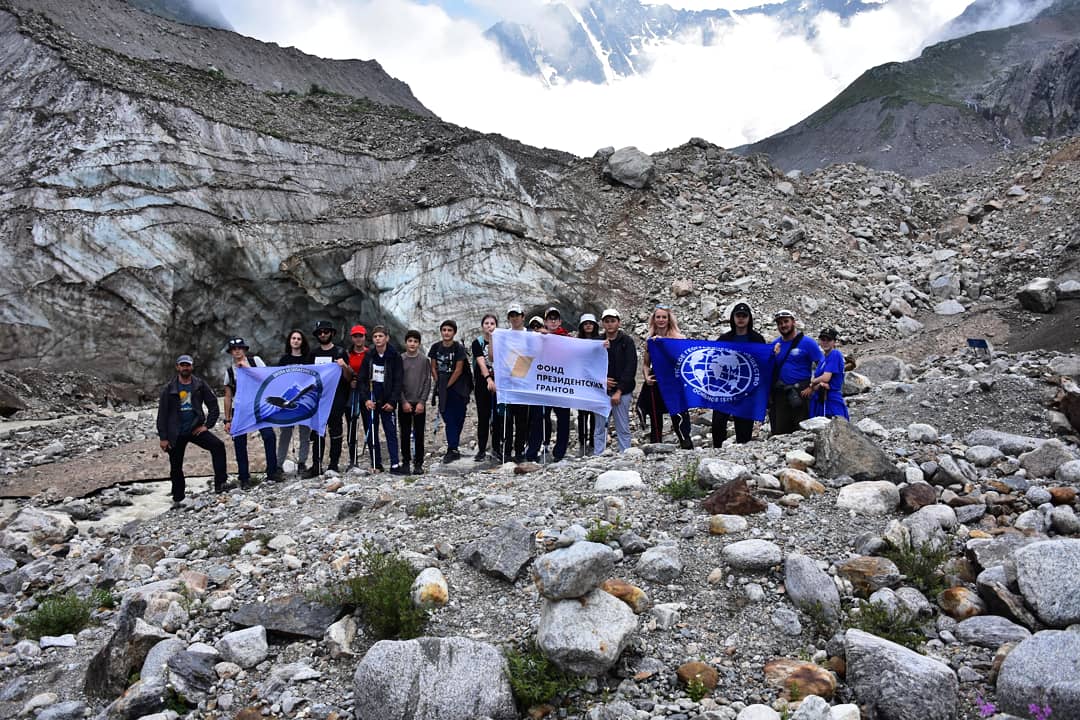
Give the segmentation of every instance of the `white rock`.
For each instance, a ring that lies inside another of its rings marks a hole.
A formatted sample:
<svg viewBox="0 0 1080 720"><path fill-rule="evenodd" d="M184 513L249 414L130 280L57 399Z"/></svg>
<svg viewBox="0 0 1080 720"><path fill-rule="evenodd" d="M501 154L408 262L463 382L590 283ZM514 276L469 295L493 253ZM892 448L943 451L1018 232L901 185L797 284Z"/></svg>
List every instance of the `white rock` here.
<svg viewBox="0 0 1080 720"><path fill-rule="evenodd" d="M884 515L892 512L900 505L900 494L896 485L887 481L864 481L850 484L840 489L836 502L837 507L855 512L864 515Z"/></svg>
<svg viewBox="0 0 1080 720"><path fill-rule="evenodd" d="M600 492L609 492L623 490L640 488L645 485L639 472L630 470L608 470L598 476L595 481L594 486L594 490Z"/></svg>

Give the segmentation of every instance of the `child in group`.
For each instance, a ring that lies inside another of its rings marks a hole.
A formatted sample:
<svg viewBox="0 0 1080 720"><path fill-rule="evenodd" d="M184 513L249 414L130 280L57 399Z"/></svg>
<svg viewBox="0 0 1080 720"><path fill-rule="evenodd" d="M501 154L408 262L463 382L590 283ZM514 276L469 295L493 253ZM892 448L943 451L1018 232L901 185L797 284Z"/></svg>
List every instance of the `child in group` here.
<svg viewBox="0 0 1080 720"><path fill-rule="evenodd" d="M492 335L497 326L497 317L492 314L485 314L481 322L482 334L472 341L473 367L477 413L477 452L474 458L476 462L484 461L487 456L488 439L490 434L493 455L497 458L502 456L502 423L499 414L495 390L492 354Z"/></svg>
<svg viewBox="0 0 1080 720"><path fill-rule="evenodd" d="M388 342L388 335L384 326L378 325L372 329L373 348L366 352L360 369L357 390L367 398L363 404L369 416L368 429L373 469L383 471L378 427L382 426L393 474L406 474L399 463L397 430L395 423L395 410L401 394L403 365L399 354Z"/></svg>
<svg viewBox="0 0 1080 720"><path fill-rule="evenodd" d="M447 448L443 463L450 463L460 459L459 444L469 397L472 391L472 379L467 360L467 354L464 347L454 339L458 328L455 320L445 320L440 326L441 341L431 346L428 354L431 364L431 376L435 384L439 407L446 428Z"/></svg>
<svg viewBox="0 0 1080 720"><path fill-rule="evenodd" d="M432 380L429 362L420 352L421 336L417 330L409 329L405 336L405 353L401 355L402 371L401 391L398 414L402 465L403 474L409 474L410 441L414 439L412 473L419 474L423 473L426 402L431 392Z"/></svg>
<svg viewBox="0 0 1080 720"><path fill-rule="evenodd" d="M236 387L236 369L247 367L266 367L265 363L258 355L248 355L249 347L242 337L233 337L228 342L226 351L232 356L232 364L227 368L225 376L225 418L224 429L226 433L231 433ZM278 468L276 450L276 438L272 428L260 428L259 433L263 443L266 462L267 479L279 482L284 476ZM234 453L236 458L239 484L242 489L247 489L250 484L250 473L247 446L247 434L233 437Z"/></svg>

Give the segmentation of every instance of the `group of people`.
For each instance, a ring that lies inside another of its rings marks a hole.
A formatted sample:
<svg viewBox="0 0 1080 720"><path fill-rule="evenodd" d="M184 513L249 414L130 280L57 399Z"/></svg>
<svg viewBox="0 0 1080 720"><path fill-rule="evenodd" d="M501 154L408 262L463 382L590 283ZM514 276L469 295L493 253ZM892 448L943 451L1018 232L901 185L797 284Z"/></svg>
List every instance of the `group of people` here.
<svg viewBox="0 0 1080 720"><path fill-rule="evenodd" d="M391 473L405 475L422 473L428 415L437 432L440 422L445 428L447 447L442 459L445 464L462 458L459 449L469 400L476 398L476 461L490 457L501 462L537 461L551 446L551 460L563 460L570 446L570 409L497 402L492 337L500 321L491 313L481 319L481 331L467 350L456 338L458 327L453 319L441 323L439 339L422 355L420 332L406 331L403 349L395 348L384 325L373 326L369 340L365 325L352 326L348 349L335 343L336 326L324 320L313 326L314 345L299 328L288 332L278 366L335 363L342 369L325 433L300 427L297 466L305 478L322 474L324 453L328 455L327 469L339 472L346 443L349 467L363 461L379 472L384 470L382 447L385 443ZM842 394L845 366L835 329L823 328L816 341L797 330L795 314L782 309L773 316L779 335L770 342L756 329L750 304L740 301L731 308L728 331L716 339L729 342L772 343L775 362L769 404L770 433L792 433L809 416L849 417ZM216 492L224 492L227 481L225 443L211 432L221 415L216 394L207 382L193 373L193 358L185 353L176 359L176 375L160 393L157 424L161 448L169 454L173 501L180 502L186 493L182 462L188 443L210 451ZM580 455L604 453L612 424L620 453L631 447L630 412L639 372L636 342L621 328L621 313L609 307L599 317L585 312L577 322L575 337L603 342L607 351L607 392L612 406L609 417L586 411L577 411L577 436ZM647 348L641 365L643 388L638 397L637 415L651 442L661 441L666 410ZM224 429L230 434L236 391L236 369L266 366L241 337L232 337L225 347L232 360L224 376ZM556 306L526 321L522 305L510 305L506 317L508 329L571 336ZM260 429L269 480L283 480L282 461L288 456L295 428ZM755 420L712 412L712 445L719 448L726 439L729 419L734 425L735 443L751 441ZM671 306L658 304L649 316L648 337L683 338ZM251 483L246 434L233 436L239 484L244 489ZM685 449L693 448L689 412L668 414L679 445Z"/></svg>

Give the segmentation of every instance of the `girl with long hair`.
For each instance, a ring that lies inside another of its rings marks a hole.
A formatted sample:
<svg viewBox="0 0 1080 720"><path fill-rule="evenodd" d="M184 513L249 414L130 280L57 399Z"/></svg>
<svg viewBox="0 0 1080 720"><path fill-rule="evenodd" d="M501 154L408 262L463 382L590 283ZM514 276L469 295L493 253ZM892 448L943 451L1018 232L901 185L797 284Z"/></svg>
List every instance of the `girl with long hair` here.
<svg viewBox="0 0 1080 720"><path fill-rule="evenodd" d="M667 411L656 380L648 350L647 344L643 359L644 388L638 399L638 414L649 422L649 442L658 443L662 441L663 433L663 416ZM648 324L648 337L680 339L685 337L679 329L678 322L670 305L658 304L651 313ZM670 415L673 429L677 437L680 449L692 449L693 445L690 435L690 423L689 412L684 412Z"/></svg>

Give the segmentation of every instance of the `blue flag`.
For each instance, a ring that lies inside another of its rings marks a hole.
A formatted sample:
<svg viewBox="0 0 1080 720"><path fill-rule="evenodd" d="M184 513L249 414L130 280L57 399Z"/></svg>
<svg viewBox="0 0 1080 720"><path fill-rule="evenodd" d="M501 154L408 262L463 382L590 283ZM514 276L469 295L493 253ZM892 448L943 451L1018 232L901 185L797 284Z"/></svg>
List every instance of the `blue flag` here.
<svg viewBox="0 0 1080 720"><path fill-rule="evenodd" d="M705 408L719 411L735 417L760 421L765 418L772 381L774 357L771 345L758 343L652 338L648 342L649 354L660 391L669 412L678 413L691 408Z"/></svg>
<svg viewBox="0 0 1080 720"><path fill-rule="evenodd" d="M328 421L337 386L341 376L341 367L334 362L320 365L293 365L278 367L237 368L235 374L237 386L233 406L232 436L244 435L259 428L302 425L321 433Z"/></svg>

